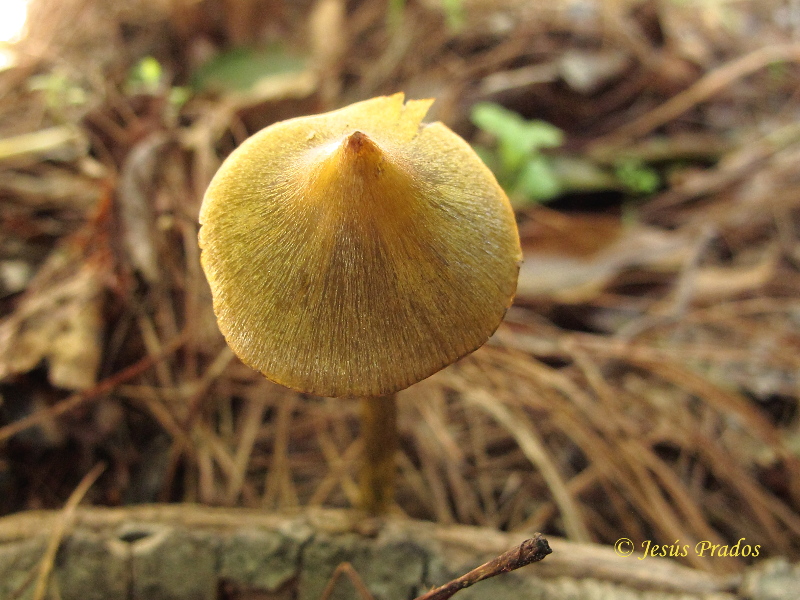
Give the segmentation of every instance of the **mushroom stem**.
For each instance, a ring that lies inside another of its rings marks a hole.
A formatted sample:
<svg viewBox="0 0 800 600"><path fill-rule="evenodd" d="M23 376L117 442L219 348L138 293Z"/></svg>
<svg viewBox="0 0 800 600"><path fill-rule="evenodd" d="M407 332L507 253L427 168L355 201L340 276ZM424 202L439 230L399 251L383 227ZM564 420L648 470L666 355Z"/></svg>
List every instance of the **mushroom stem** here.
<svg viewBox="0 0 800 600"><path fill-rule="evenodd" d="M363 454L359 484L362 508L371 515L386 514L394 499L395 455L397 444L397 411L395 394L383 396L360 397L361 421L361 435L363 443Z"/></svg>

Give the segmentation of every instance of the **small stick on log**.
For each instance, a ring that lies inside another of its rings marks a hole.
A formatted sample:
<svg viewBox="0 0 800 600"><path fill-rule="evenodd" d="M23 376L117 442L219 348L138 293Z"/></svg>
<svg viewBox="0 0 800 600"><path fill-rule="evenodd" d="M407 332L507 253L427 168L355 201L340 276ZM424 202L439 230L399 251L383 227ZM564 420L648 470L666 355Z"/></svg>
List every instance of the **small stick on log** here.
<svg viewBox="0 0 800 600"><path fill-rule="evenodd" d="M414 600L447 600L457 592L469 587L478 582L500 574L512 571L532 563L540 561L553 552L546 539L540 534L535 534L533 538L524 541L519 547L511 549L498 557L476 568L464 575L426 593ZM373 597L357 572L350 563L342 562L335 570L328 582L319 600L330 600L336 583L342 575L347 576L351 581L362 600L373 600Z"/></svg>
<svg viewBox="0 0 800 600"><path fill-rule="evenodd" d="M466 574L420 596L414 600L447 600L457 592L471 586L476 583L503 573L509 572L532 563L540 561L552 552L547 540L540 534L536 534L533 538L526 540L517 548L511 549L498 557L474 569Z"/></svg>

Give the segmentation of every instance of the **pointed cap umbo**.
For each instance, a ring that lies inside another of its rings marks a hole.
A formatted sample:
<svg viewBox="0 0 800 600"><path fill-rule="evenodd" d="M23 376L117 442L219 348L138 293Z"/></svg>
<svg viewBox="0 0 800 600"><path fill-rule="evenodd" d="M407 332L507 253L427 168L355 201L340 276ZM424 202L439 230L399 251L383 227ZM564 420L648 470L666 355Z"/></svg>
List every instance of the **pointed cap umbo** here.
<svg viewBox="0 0 800 600"><path fill-rule="evenodd" d="M515 293L521 253L515 219L507 198L491 173L466 142L441 123L420 124L433 100L407 101L401 93L360 102L332 112L275 123L248 139L226 159L208 188L200 211L202 263L211 288L218 324L229 345L243 361L277 383L305 392L335 398L393 393L423 379L481 346L498 327Z"/></svg>

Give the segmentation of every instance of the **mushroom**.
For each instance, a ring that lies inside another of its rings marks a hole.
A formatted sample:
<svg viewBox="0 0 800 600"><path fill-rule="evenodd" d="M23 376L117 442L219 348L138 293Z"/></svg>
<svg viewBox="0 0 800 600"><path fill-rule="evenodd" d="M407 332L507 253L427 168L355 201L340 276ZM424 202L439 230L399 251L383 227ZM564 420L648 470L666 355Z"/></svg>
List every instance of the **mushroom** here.
<svg viewBox="0 0 800 600"><path fill-rule="evenodd" d="M442 123L421 124L433 100L409 100L400 93L363 101L332 112L275 123L250 137L225 160L208 187L200 210L202 264L211 289L218 324L228 344L242 361L273 381L302 392L331 397L362 398L362 429L366 465L362 470L362 502L369 512L383 512L391 501L396 410L393 394L423 379L480 347L496 330L515 295L521 252L514 215L505 193L469 145Z"/></svg>

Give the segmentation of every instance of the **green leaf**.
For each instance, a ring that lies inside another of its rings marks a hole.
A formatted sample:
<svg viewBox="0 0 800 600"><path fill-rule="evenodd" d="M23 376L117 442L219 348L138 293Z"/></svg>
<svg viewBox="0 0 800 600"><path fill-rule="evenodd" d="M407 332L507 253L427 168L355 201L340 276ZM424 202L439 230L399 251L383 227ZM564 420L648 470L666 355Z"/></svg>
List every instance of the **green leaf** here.
<svg viewBox="0 0 800 600"><path fill-rule="evenodd" d="M461 30L466 20L466 16L464 6L464 0L442 0L442 5L444 9L447 25L450 30L456 32Z"/></svg>
<svg viewBox="0 0 800 600"><path fill-rule="evenodd" d="M397 32L402 23L406 4L405 0L389 0L387 11L387 25L390 31Z"/></svg>
<svg viewBox="0 0 800 600"><path fill-rule="evenodd" d="M515 173L519 171L527 161L533 157L533 154L523 145L519 143L519 139L500 139L498 147L498 154L501 164L501 168L504 172L511 173Z"/></svg>
<svg viewBox="0 0 800 600"><path fill-rule="evenodd" d="M168 100L170 104L176 108L182 107L191 97L191 89L185 86L174 86L169 90Z"/></svg>
<svg viewBox="0 0 800 600"><path fill-rule="evenodd" d="M158 60L151 56L146 56L138 63L136 70L141 80L145 85L150 86L157 87L160 82L162 75L162 67Z"/></svg>
<svg viewBox="0 0 800 600"><path fill-rule="evenodd" d="M161 86L163 74L163 70L162 66L158 60L152 56L145 56L130 70L125 87L127 94L147 94L154 95L158 93Z"/></svg>
<svg viewBox="0 0 800 600"><path fill-rule="evenodd" d="M615 171L616 176L622 185L630 192L635 194L646 195L651 194L657 191L661 184L661 179L657 171L648 165L638 160L632 159L621 161L617 165Z"/></svg>
<svg viewBox="0 0 800 600"><path fill-rule="evenodd" d="M543 148L555 148L561 146L564 141L564 134L560 129L547 122L539 120L533 120L525 123L525 127L521 133L525 144L532 152Z"/></svg>
<svg viewBox="0 0 800 600"><path fill-rule="evenodd" d="M495 137L497 141L494 160L485 160L493 169L504 186L511 188L512 194L532 201L542 201L550 199L563 192L559 177L553 168L549 158L541 154L540 149L553 148L563 145L564 133L555 126L540 120L527 121L518 114L494 103L483 102L475 105L471 113L472 122L479 128Z"/></svg>
<svg viewBox="0 0 800 600"><path fill-rule="evenodd" d="M32 76L28 82L29 89L33 91L41 91L44 95L48 108L58 110L68 106L84 106L88 100L88 94L81 86L65 74L56 72Z"/></svg>
<svg viewBox="0 0 800 600"><path fill-rule="evenodd" d="M478 128L489 133L502 140L515 137L521 128L525 126L525 121L516 113L510 111L499 105L494 103L482 102L473 106L471 113L471 120Z"/></svg>
<svg viewBox="0 0 800 600"><path fill-rule="evenodd" d="M527 160L533 157L540 149L557 147L563 144L564 134L560 129L546 122L539 120L526 121L519 115L499 105L492 103L478 103L473 108L471 115L473 123L482 130L493 135L498 141L498 150L505 171L515 171L521 168Z"/></svg>
<svg viewBox="0 0 800 600"><path fill-rule="evenodd" d="M219 91L249 91L262 79L275 75L301 72L305 67L305 61L288 53L280 45L267 48L258 48L242 47L222 52L197 69L192 78L192 84L195 89Z"/></svg>
<svg viewBox="0 0 800 600"><path fill-rule="evenodd" d="M549 163L544 157L539 156L526 163L522 170L514 188L514 194L523 196L532 201L541 202L554 198L562 192L562 188L557 177Z"/></svg>

